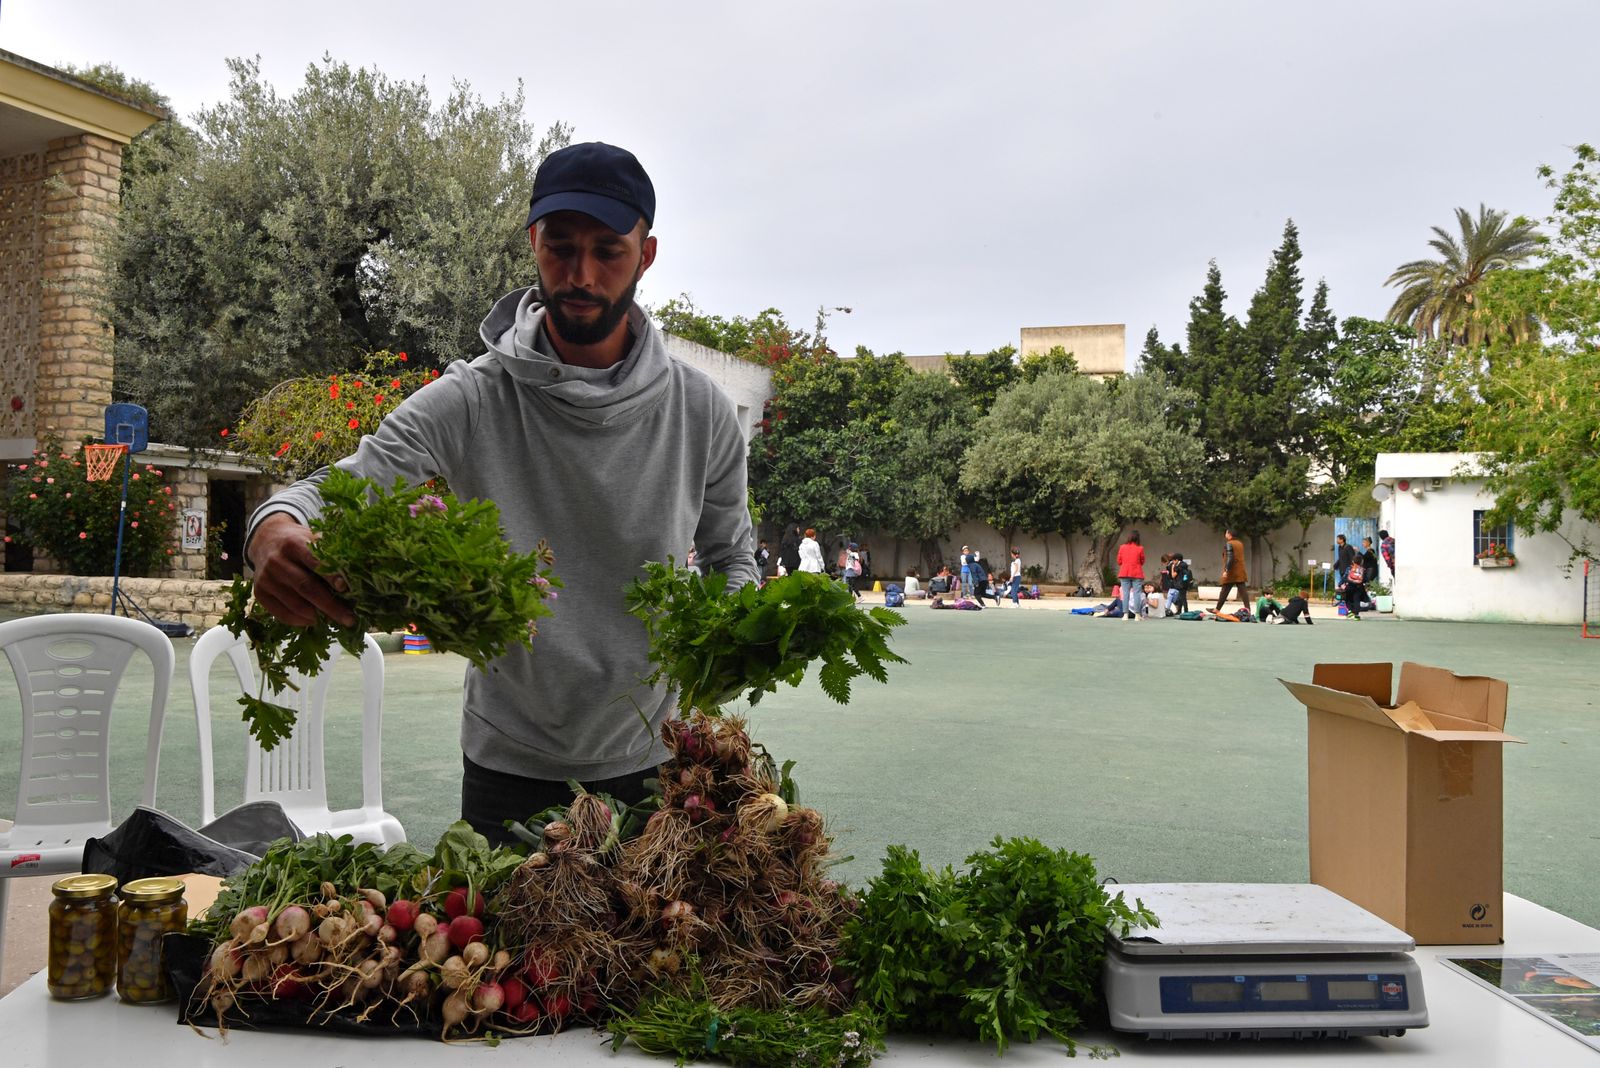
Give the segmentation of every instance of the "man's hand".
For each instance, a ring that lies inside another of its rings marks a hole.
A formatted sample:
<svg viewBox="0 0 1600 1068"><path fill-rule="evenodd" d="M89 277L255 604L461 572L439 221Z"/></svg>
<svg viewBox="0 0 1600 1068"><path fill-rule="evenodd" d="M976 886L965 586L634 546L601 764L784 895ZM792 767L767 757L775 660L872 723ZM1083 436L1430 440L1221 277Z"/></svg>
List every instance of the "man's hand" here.
<svg viewBox="0 0 1600 1068"><path fill-rule="evenodd" d="M268 612L281 621L292 626L308 626L317 622L320 615L344 626L352 626L355 621L351 607L338 596L343 583L335 579L333 585L318 572L316 559L310 548L314 533L288 513L277 513L263 520L250 540L245 553L255 569L254 595Z"/></svg>

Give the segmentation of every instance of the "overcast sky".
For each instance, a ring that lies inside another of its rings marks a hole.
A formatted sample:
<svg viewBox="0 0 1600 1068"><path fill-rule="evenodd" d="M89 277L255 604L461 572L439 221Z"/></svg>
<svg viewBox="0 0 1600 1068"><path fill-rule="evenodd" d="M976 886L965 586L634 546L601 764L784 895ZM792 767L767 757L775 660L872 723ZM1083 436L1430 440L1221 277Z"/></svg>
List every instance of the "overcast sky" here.
<svg viewBox="0 0 1600 1068"><path fill-rule="evenodd" d="M238 5L181 0L0 0L0 47L46 64L107 62L158 87L184 116L227 95L226 57L260 55L265 76L286 94L323 53L443 92L458 78L489 99L525 84L530 121L572 123L576 140L603 140L635 150L657 185L660 254L639 295L651 303L688 291L703 310L732 316L775 306L806 327L818 306L851 306L829 329L835 349L926 354L1014 345L1022 326L1125 322L1132 362L1150 325L1179 340L1209 259L1218 259L1234 311L1241 316L1289 217L1299 226L1308 286L1326 277L1336 314L1382 317L1394 295L1382 282L1397 264L1426 254L1430 225L1450 225L1456 205L1545 216L1551 198L1534 171L1543 162L1564 170L1575 144L1600 139L1593 60L1600 6L1591 0L1308 2L1011 3L761 2L414 3L302 2Z"/></svg>

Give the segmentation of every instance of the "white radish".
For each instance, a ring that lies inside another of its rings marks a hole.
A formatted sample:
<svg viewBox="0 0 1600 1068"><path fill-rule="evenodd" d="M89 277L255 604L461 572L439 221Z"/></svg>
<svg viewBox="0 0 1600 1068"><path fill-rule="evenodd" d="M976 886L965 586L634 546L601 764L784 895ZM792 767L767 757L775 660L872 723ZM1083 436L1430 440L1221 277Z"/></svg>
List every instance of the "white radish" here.
<svg viewBox="0 0 1600 1068"><path fill-rule="evenodd" d="M230 932L236 941L243 942L249 940L251 934L257 926L265 923L268 918L268 911L265 906L257 905L241 910L235 917L230 925Z"/></svg>
<svg viewBox="0 0 1600 1068"><path fill-rule="evenodd" d="M274 921L272 930L275 937L282 940L291 941L301 938L310 930L311 922L310 914L299 905L290 905L280 911Z"/></svg>
<svg viewBox="0 0 1600 1068"><path fill-rule="evenodd" d="M230 941L217 945L210 956L209 969L214 979L221 981L230 981L238 977L241 965L236 943Z"/></svg>
<svg viewBox="0 0 1600 1068"><path fill-rule="evenodd" d="M439 928L439 921L432 914L421 913L414 920L412 930L418 935L419 939L427 939Z"/></svg>
<svg viewBox="0 0 1600 1068"><path fill-rule="evenodd" d="M441 966L441 984L447 988L454 990L459 989L468 982L469 969L462 957L452 956L445 960Z"/></svg>
<svg viewBox="0 0 1600 1068"><path fill-rule="evenodd" d="M482 968L488 962L490 955L489 947L481 942L473 942L465 946L461 952L461 958L468 969L475 970Z"/></svg>
<svg viewBox="0 0 1600 1068"><path fill-rule="evenodd" d="M444 929L440 928L423 940L419 949L419 957L429 963L437 965L442 964L451 954L451 945L447 934Z"/></svg>

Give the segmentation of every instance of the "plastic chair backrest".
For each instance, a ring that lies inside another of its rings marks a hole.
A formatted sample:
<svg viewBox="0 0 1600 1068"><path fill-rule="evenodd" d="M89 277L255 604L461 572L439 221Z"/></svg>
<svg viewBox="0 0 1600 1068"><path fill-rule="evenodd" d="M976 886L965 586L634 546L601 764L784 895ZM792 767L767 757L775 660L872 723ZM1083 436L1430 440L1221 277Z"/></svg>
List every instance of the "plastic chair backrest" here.
<svg viewBox="0 0 1600 1068"><path fill-rule="evenodd" d="M265 695L269 701L296 710L296 724L290 737L266 752L252 735L246 737L245 803L267 799L278 803L302 831L310 834L333 827L333 814L328 806L325 773L324 706L332 669L343 653L342 647L335 643L317 675L307 678L291 671L291 680L299 689ZM219 655L228 657L241 693L257 694L260 682L245 639L218 625L201 636L191 654L189 668L200 740L201 820L204 825L216 818L214 764L211 729L210 670ZM376 813L382 809L381 756L381 729L384 668L382 651L373 635L367 634L360 662L362 677L362 768L363 808Z"/></svg>
<svg viewBox="0 0 1600 1068"><path fill-rule="evenodd" d="M22 716L21 765L12 843L28 840L31 828L48 828L52 837L80 838L104 832L111 824L109 728L112 708L120 682L135 650L143 650L153 664L153 677L142 804L154 807L162 727L175 661L172 643L160 630L141 620L118 616L69 613L27 617L0 623L0 641L18 682Z"/></svg>

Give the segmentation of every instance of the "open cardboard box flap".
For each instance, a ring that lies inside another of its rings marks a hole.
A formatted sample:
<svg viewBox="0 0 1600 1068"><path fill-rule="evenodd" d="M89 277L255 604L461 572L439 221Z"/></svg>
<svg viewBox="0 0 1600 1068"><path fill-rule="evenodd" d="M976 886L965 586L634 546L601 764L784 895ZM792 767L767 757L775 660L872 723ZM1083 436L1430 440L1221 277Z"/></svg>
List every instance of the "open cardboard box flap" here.
<svg viewBox="0 0 1600 1068"><path fill-rule="evenodd" d="M1402 663L1397 704L1389 704L1393 665L1386 663L1356 664L1317 664L1310 684L1278 679L1308 709L1316 709L1438 741L1462 741L1519 743L1523 740L1504 733L1507 687L1503 681L1485 676L1459 676L1444 669L1408 662Z"/></svg>

